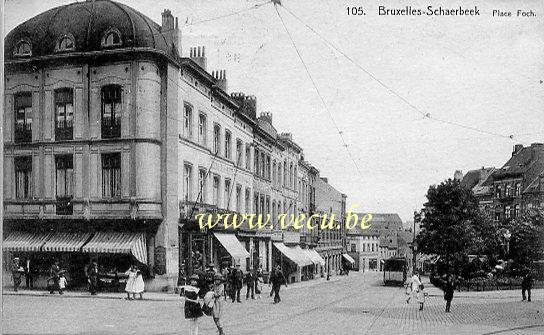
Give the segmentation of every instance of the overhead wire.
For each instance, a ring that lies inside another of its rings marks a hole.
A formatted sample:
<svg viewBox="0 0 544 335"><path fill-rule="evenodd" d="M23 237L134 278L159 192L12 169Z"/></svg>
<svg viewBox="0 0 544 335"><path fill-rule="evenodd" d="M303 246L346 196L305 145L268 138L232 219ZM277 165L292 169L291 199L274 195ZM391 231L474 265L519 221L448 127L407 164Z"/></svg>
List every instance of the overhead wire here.
<svg viewBox="0 0 544 335"><path fill-rule="evenodd" d="M435 117L429 113L424 112L390 87L372 73L358 63L352 58L333 43L327 39L321 34L286 7L282 5L281 7L294 18L322 40L325 44L333 49L375 81L390 93L395 96L415 111L420 114L423 118L446 124L489 135L505 138L512 140L514 139L514 135L507 135L485 130L455 122Z"/></svg>
<svg viewBox="0 0 544 335"><path fill-rule="evenodd" d="M274 7L277 14L298 56L311 82L311 83L320 99L331 120L333 125L337 131L342 142L344 146L360 177L361 177L361 172L359 167L354 157L349 149L349 147L344 138L343 133L338 126L322 95L299 50L294 40L283 19L277 8L276 3Z"/></svg>
<svg viewBox="0 0 544 335"><path fill-rule="evenodd" d="M183 25L187 26L191 26L210 22L229 17L233 16L256 9L265 5L266 5L273 2L271 1L266 1L266 2L258 4L256 4L250 7L246 8L233 12L215 17L207 19L200 20L195 22L187 22Z"/></svg>

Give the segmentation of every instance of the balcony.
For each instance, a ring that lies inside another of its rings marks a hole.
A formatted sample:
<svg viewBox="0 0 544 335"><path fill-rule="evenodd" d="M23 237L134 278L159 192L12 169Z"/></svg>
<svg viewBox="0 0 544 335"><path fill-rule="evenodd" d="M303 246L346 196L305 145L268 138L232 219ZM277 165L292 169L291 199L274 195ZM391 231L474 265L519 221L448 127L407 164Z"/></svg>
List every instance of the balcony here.
<svg viewBox="0 0 544 335"><path fill-rule="evenodd" d="M16 125L15 128L14 138L15 142L21 143L30 142L32 141L32 129L31 124L21 125L23 124L19 125Z"/></svg>
<svg viewBox="0 0 544 335"><path fill-rule="evenodd" d="M59 215L72 215L73 213L73 208L72 197L57 197L56 210L56 214Z"/></svg>
<svg viewBox="0 0 544 335"><path fill-rule="evenodd" d="M121 127L120 120L118 119L112 119L104 118L102 119L101 130L101 134L102 138L119 138L121 135Z"/></svg>

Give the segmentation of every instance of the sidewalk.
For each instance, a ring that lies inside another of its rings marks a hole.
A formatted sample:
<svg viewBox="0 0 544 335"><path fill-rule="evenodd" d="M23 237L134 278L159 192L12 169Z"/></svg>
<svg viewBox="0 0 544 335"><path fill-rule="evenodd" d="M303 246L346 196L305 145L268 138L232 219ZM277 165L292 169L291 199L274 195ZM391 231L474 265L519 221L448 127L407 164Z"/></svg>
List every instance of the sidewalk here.
<svg viewBox="0 0 544 335"><path fill-rule="evenodd" d="M126 298L126 292L115 293L117 292L100 292L96 295L92 295L86 291L64 291L64 295L60 295L58 292L51 294L45 290L35 290L19 289L18 292L14 292L12 288L8 286L3 288L3 295L19 295L44 297L67 298L81 298L104 299L113 299L122 300ZM329 281L324 278L319 278L311 280L289 284L287 288L282 289L290 290L304 288L322 284L338 282L346 276L331 276ZM153 292L145 292L143 296L143 301L173 301L180 300L180 295L175 293ZM264 287L264 291L269 286L265 284Z"/></svg>

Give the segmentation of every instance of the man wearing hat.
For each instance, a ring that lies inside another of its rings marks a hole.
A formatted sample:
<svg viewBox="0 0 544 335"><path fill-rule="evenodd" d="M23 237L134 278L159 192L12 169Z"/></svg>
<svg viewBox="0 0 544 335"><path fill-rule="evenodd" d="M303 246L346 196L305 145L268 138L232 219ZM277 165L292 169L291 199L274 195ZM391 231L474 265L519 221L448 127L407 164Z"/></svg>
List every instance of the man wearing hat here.
<svg viewBox="0 0 544 335"><path fill-rule="evenodd" d="M50 269L50 276L48 280L48 281L52 281L52 283L50 287L50 294L53 294L55 290L58 290L61 294L61 290L59 286L59 282L61 271L58 259L56 259L52 265Z"/></svg>
<svg viewBox="0 0 544 335"><path fill-rule="evenodd" d="M233 270L231 274L232 282L232 300L233 304L236 301L240 303L241 303L240 294L240 292L243 286L243 273L241 269L240 268L240 264L236 264L236 266Z"/></svg>
<svg viewBox="0 0 544 335"><path fill-rule="evenodd" d="M98 283L98 279L99 275L98 266L96 261L93 261L91 265L88 267L86 275L88 280L89 286L89 290L92 296L97 294Z"/></svg>
<svg viewBox="0 0 544 335"><path fill-rule="evenodd" d="M20 261L19 257L15 257L12 262L10 270L11 270L14 286L14 291L17 292L19 287L21 283L21 278L23 271L24 273L24 268L20 265Z"/></svg>
<svg viewBox="0 0 544 335"><path fill-rule="evenodd" d="M274 304L278 303L282 300L281 299L279 295L280 287L284 284L287 288L287 281L279 265L277 265L275 269L272 273L270 279L270 283L272 286L272 288L271 295L273 292L274 296Z"/></svg>
<svg viewBox="0 0 544 335"><path fill-rule="evenodd" d="M223 326L222 328L221 319L223 312L223 300L221 299L224 294L224 282L222 274L214 274L214 284L213 288L214 294L213 299L214 297L213 311L212 315L218 331L219 335L224 335Z"/></svg>

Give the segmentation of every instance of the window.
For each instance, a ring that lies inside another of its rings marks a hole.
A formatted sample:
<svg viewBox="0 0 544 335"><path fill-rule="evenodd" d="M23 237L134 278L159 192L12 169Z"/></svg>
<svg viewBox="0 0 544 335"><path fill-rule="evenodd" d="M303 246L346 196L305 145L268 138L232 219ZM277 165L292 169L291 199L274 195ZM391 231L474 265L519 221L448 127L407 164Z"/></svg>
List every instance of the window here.
<svg viewBox="0 0 544 335"><path fill-rule="evenodd" d="M115 138L120 137L122 105L121 95L122 91L121 86L117 85L109 85L102 87L101 91L102 101L101 123L102 138Z"/></svg>
<svg viewBox="0 0 544 335"><path fill-rule="evenodd" d="M219 191L220 193L219 185L220 181L219 176L214 176L213 179L213 205L219 207Z"/></svg>
<svg viewBox="0 0 544 335"><path fill-rule="evenodd" d="M206 196L207 194L206 180L207 174L205 169L199 169L199 190L201 202L206 202L207 198ZM198 203L198 198L197 201Z"/></svg>
<svg viewBox="0 0 544 335"><path fill-rule="evenodd" d="M505 209L505 219L510 219L511 217L511 208L510 206L506 206Z"/></svg>
<svg viewBox="0 0 544 335"><path fill-rule="evenodd" d="M236 149L236 165L239 166L242 164L242 145L243 145L241 140L237 140Z"/></svg>
<svg viewBox="0 0 544 335"><path fill-rule="evenodd" d="M251 194L250 189L246 188L245 193L245 209L246 213L249 213L251 210Z"/></svg>
<svg viewBox="0 0 544 335"><path fill-rule="evenodd" d="M185 202L191 201L189 200L192 199L192 166L189 164L184 164L183 177L183 191L184 193L183 198Z"/></svg>
<svg viewBox="0 0 544 335"><path fill-rule="evenodd" d="M251 152L250 145L248 144L246 144L245 150L246 168L247 170L251 170Z"/></svg>
<svg viewBox="0 0 544 335"><path fill-rule="evenodd" d="M74 38L70 35L65 35L59 39L55 51L59 52L76 50L75 49Z"/></svg>
<svg viewBox="0 0 544 335"><path fill-rule="evenodd" d="M254 197L254 214L258 214L260 213L259 208L259 198L258 194L255 194Z"/></svg>
<svg viewBox="0 0 544 335"><path fill-rule="evenodd" d="M352 243L351 246L351 252L356 252L356 244Z"/></svg>
<svg viewBox="0 0 544 335"><path fill-rule="evenodd" d="M15 169L15 194L17 199L23 199L32 197L32 156L23 156L21 157L15 157L14 161Z"/></svg>
<svg viewBox="0 0 544 335"><path fill-rule="evenodd" d="M267 155L266 158L266 177L269 181L271 178L271 159L269 155Z"/></svg>
<svg viewBox="0 0 544 335"><path fill-rule="evenodd" d="M241 198L241 185L237 185L236 190L236 211L240 213L241 213L242 209Z"/></svg>
<svg viewBox="0 0 544 335"><path fill-rule="evenodd" d="M520 184L519 182L515 184L515 196L520 196L521 194L521 182Z"/></svg>
<svg viewBox="0 0 544 335"><path fill-rule="evenodd" d="M264 152L261 152L260 165L260 176L263 178L267 177L266 176L266 157Z"/></svg>
<svg viewBox="0 0 544 335"><path fill-rule="evenodd" d="M495 196L496 198L500 198L501 196L501 186L499 185L498 184L495 188Z"/></svg>
<svg viewBox="0 0 544 335"><path fill-rule="evenodd" d="M272 185L274 185L275 187L276 183L277 171L276 172L277 167L276 169L276 163L277 162L273 161L272 166Z"/></svg>
<svg viewBox="0 0 544 335"><path fill-rule="evenodd" d="M121 153L109 153L107 154L102 154L102 193L103 197L113 198L121 196Z"/></svg>
<svg viewBox="0 0 544 335"><path fill-rule="evenodd" d="M59 215L68 215L72 214L72 205L71 201L73 194L73 159L72 155L60 155L55 157L56 169L56 194L57 200L56 213Z"/></svg>
<svg viewBox="0 0 544 335"><path fill-rule="evenodd" d="M192 114L193 110L192 106L188 104L184 104L184 130L183 128L184 134L183 132L184 137L188 139L192 139L193 132L192 131L193 127L192 126Z"/></svg>
<svg viewBox="0 0 544 335"><path fill-rule="evenodd" d="M55 132L55 138L58 140L71 140L73 135L73 90L70 88L63 88L55 91L55 113L56 117Z"/></svg>
<svg viewBox="0 0 544 335"><path fill-rule="evenodd" d="M231 159L231 135L230 131L226 130L225 131L225 140L224 153L224 157L228 159Z"/></svg>
<svg viewBox="0 0 544 335"><path fill-rule="evenodd" d="M14 103L15 111L15 125L14 138L15 142L30 142L32 139L32 92L22 92L15 95Z"/></svg>
<svg viewBox="0 0 544 335"><path fill-rule="evenodd" d="M506 186L506 195L507 197L512 196L512 189L510 184L509 184L507 185Z"/></svg>
<svg viewBox="0 0 544 335"><path fill-rule="evenodd" d="M27 56L31 56L32 54L32 50L31 45L28 41L24 40L17 43L16 47L14 51L14 56L20 57Z"/></svg>
<svg viewBox="0 0 544 335"><path fill-rule="evenodd" d="M106 32L103 37L102 42L102 47L109 47L120 46L121 44L121 36L120 32L116 29L112 28L107 31Z"/></svg>
<svg viewBox="0 0 544 335"><path fill-rule="evenodd" d="M282 183L282 177L281 168L281 164L279 161L278 165L277 178L277 186L280 187Z"/></svg>
<svg viewBox="0 0 544 335"><path fill-rule="evenodd" d="M207 118L205 114L199 112L198 136L198 140L199 142L202 146L206 146L207 142L206 133L207 135Z"/></svg>
<svg viewBox="0 0 544 335"><path fill-rule="evenodd" d="M294 164L290 163L289 172L289 186L292 190L294 188L293 185L294 185L293 170L293 165Z"/></svg>
<svg viewBox="0 0 544 335"><path fill-rule="evenodd" d="M219 125L215 124L214 127L213 149L213 151L215 155L219 154L220 146L220 137L221 129Z"/></svg>
<svg viewBox="0 0 544 335"><path fill-rule="evenodd" d="M225 179L224 184L224 194L225 209L229 209L231 192L231 181L227 179Z"/></svg>
<svg viewBox="0 0 544 335"><path fill-rule="evenodd" d="M520 205L518 204L517 203L514 207L514 217L519 217L520 215Z"/></svg>
<svg viewBox="0 0 544 335"><path fill-rule="evenodd" d="M284 160L283 171L284 175L283 176L283 187L286 187L287 185L287 176L288 172L287 168L287 164Z"/></svg>
<svg viewBox="0 0 544 335"><path fill-rule="evenodd" d="M255 149L254 152L254 171L256 175L259 175L259 159L260 155L259 154L259 150Z"/></svg>

